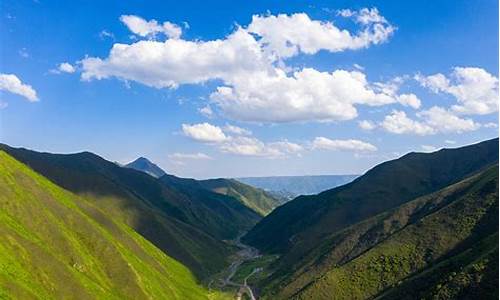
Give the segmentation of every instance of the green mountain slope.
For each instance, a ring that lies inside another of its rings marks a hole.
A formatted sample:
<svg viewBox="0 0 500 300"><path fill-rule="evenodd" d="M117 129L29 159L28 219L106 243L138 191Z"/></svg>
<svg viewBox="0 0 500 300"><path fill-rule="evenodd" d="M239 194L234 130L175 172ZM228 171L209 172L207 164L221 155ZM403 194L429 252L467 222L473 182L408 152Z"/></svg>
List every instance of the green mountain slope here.
<svg viewBox="0 0 500 300"><path fill-rule="evenodd" d="M158 178L166 174L161 168L147 159L143 157L140 157L135 160L125 165L125 167L134 169L140 171L144 172L154 177Z"/></svg>
<svg viewBox="0 0 500 300"><path fill-rule="evenodd" d="M385 162L375 167L349 184L312 196L305 196L299 197L279 207L261 221L244 237L243 241L266 252L283 254L279 262L285 265L293 264L313 249L317 248L326 236L339 231L351 225L390 209L394 208L414 198L427 194L459 181L469 175L477 172L494 164L498 161L498 138L473 145L455 149L444 149L434 153L410 153L396 160Z"/></svg>
<svg viewBox="0 0 500 300"><path fill-rule="evenodd" d="M167 174L160 178L160 181L170 186L174 186L184 193L193 195L201 193L206 195L208 190L209 191L216 194L225 199L230 198L235 199L243 205L251 209L262 216L266 215L276 207L281 204L282 201L261 190L239 182L235 180L221 178L217 179L199 180L188 178L183 178ZM229 202L234 200L225 200Z"/></svg>
<svg viewBox="0 0 500 300"><path fill-rule="evenodd" d="M96 205L114 219L125 223L166 253L186 265L200 278L204 278L213 273L218 271L226 265L226 258L231 253L226 244L220 240L233 238L241 231L246 230L256 223L260 216L231 197L223 197L215 193L205 191L195 196L180 192L178 188L162 183L157 179L142 172L119 166L89 152L67 155L42 153L0 145L0 147L18 160L26 164L61 187L92 200Z"/></svg>
<svg viewBox="0 0 500 300"><path fill-rule="evenodd" d="M267 284L266 295L268 299L367 299L375 297L382 299L455 299L459 298L484 299L497 299L498 289L498 165L490 169L435 193L415 199L396 208L349 227L326 238L320 246L292 267L278 270Z"/></svg>
<svg viewBox="0 0 500 300"><path fill-rule="evenodd" d="M0 241L0 298L5 299L198 299L218 299L225 296L210 292L196 283L195 278L185 266L166 255L122 222L111 220L107 214L95 206L96 202L76 195L57 186L25 165L19 162L4 152L0 150Z"/></svg>
<svg viewBox="0 0 500 300"><path fill-rule="evenodd" d="M238 199L241 203L259 213L260 215L264 216L268 214L275 208L283 203L283 199L279 199L266 192L265 191L240 182L233 179L225 179L222 178L218 179L212 179L199 181L201 185L205 188L221 194L227 195Z"/></svg>

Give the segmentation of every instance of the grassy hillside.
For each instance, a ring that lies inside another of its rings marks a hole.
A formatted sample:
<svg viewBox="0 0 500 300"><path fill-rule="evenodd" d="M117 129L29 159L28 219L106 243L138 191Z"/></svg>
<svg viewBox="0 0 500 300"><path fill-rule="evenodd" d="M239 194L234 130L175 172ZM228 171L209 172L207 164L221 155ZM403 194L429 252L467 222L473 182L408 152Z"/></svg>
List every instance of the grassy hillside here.
<svg viewBox="0 0 500 300"><path fill-rule="evenodd" d="M240 182L233 179L225 179L221 178L219 179L212 179L199 181L201 186L205 188L221 194L227 195L238 199L241 203L255 211L261 215L264 216L270 213L273 209L282 204L283 200L273 196L265 191Z"/></svg>
<svg viewBox="0 0 500 300"><path fill-rule="evenodd" d="M109 215L95 206L97 200L78 196L59 187L0 150L0 240L0 298L5 299L161 299L216 299L229 297L215 293L210 293L196 282L195 278L187 268L161 251L122 222L112 220Z"/></svg>
<svg viewBox="0 0 500 300"><path fill-rule="evenodd" d="M178 189L140 171L121 167L89 152L65 155L33 152L29 150L12 148L5 145L0 145L4 150L17 159L60 186L72 192L90 199L108 215L127 224L136 231L170 256L178 260L191 269L201 279L225 267L230 250L221 240L234 238L240 231L246 230L256 223L260 216L233 198L206 191L195 195L183 193Z"/></svg>
<svg viewBox="0 0 500 300"><path fill-rule="evenodd" d="M320 245L325 237L356 223L398 206L412 199L435 191L461 180L467 176L495 164L498 160L498 138L473 145L455 149L445 149L432 153L410 153L396 160L385 162L375 167L349 184L312 196L305 196L299 197L279 207L261 221L244 237L243 241L268 253L279 253L283 254L280 262L284 265L292 264Z"/></svg>
<svg viewBox="0 0 500 300"><path fill-rule="evenodd" d="M486 299L497 299L498 285L498 167L494 166L488 170L432 194L421 197L326 237L320 246L293 265L278 268L265 284L265 295L270 299L364 299L375 297L382 299L455 299L459 298Z"/></svg>

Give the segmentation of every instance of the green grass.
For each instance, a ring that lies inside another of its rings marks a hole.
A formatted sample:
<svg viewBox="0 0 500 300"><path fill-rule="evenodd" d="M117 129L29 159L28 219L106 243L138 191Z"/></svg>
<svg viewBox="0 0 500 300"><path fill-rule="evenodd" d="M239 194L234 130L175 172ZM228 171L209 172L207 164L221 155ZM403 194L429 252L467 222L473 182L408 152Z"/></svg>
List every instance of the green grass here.
<svg viewBox="0 0 500 300"><path fill-rule="evenodd" d="M59 187L0 150L0 245L0 298L13 299L189 299L229 299L229 295L209 291L198 283L192 273L183 265L165 254L124 223L111 219L88 199L78 196Z"/></svg>
<svg viewBox="0 0 500 300"><path fill-rule="evenodd" d="M72 154L58 154L42 153L0 144L0 148L13 157L61 187L87 200L96 209L95 219L105 226L109 215L114 220L125 223L168 255L183 263L194 273L199 280L203 280L225 268L227 264L226 257L232 253L222 239L233 239L239 232L247 230L260 219L259 215L239 202L234 198L201 189L186 189L176 182L165 183L140 171L121 167L94 154L87 152Z"/></svg>

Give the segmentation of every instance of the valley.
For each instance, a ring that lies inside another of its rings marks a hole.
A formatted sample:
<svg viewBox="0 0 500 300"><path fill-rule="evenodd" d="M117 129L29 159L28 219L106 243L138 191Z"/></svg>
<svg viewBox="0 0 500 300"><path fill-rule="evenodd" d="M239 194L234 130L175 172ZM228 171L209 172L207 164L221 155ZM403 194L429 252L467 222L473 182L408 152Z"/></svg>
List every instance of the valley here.
<svg viewBox="0 0 500 300"><path fill-rule="evenodd" d="M165 299L330 299L333 294L335 299L414 299L408 291L420 299L476 296L491 300L497 288L498 261L498 138L469 146L430 153L412 153L377 166L348 184L315 195L301 196L284 204L264 191L229 179L197 180L164 174L144 158L140 161L159 176L153 176L137 167L122 167L87 152L67 155L43 153L0 144L2 180L0 184L0 234L7 243L2 245L3 257L0 261L0 296L8 298L66 297L70 292L76 299L141 299L149 297Z"/></svg>

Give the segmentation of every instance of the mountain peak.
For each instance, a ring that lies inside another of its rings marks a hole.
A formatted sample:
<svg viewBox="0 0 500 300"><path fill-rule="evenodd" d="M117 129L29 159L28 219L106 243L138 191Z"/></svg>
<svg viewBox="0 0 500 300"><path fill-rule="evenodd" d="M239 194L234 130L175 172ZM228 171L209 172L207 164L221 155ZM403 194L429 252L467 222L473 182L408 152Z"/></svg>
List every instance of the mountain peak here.
<svg viewBox="0 0 500 300"><path fill-rule="evenodd" d="M154 177L158 178L166 174L166 172L159 167L148 159L144 157L140 157L135 160L125 165L125 167L134 169L148 174Z"/></svg>

